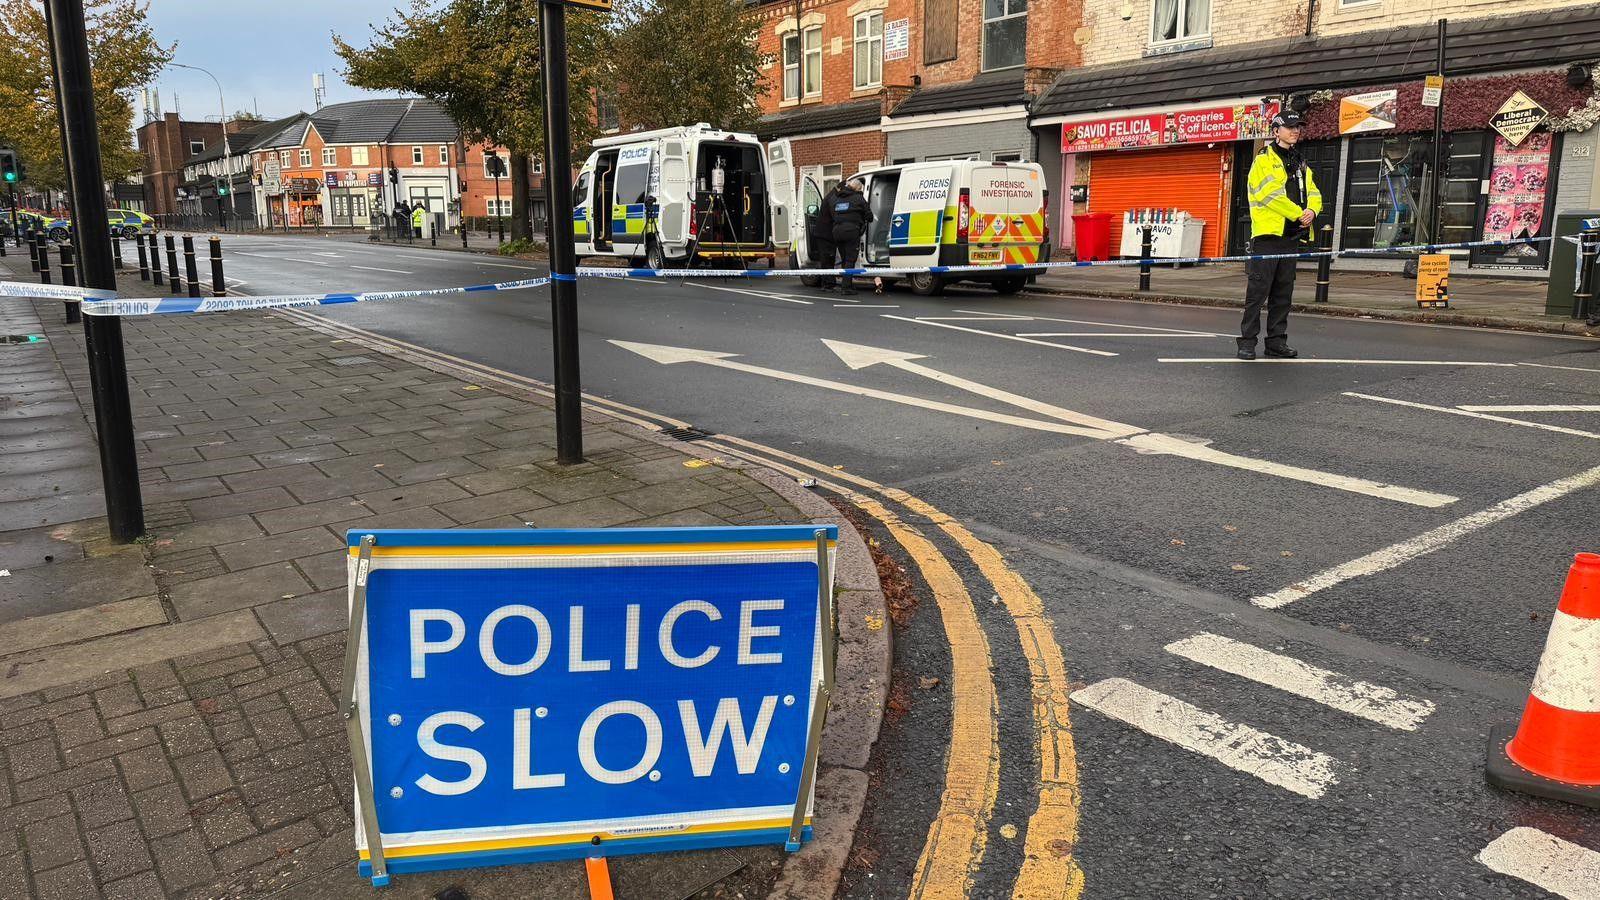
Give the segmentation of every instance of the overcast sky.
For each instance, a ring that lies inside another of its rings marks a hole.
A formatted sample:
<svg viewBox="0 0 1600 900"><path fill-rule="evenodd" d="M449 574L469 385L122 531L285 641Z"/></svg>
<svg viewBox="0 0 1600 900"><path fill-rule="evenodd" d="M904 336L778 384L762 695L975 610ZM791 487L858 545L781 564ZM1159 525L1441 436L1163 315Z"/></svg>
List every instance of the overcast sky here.
<svg viewBox="0 0 1600 900"><path fill-rule="evenodd" d="M313 108L312 73L325 74L328 104L375 95L349 86L339 76L341 62L332 49L332 32L361 47L370 42L373 23L382 24L403 0L150 0L150 19L157 39L164 44L178 42L173 61L208 68L221 83L229 112L256 109L268 120ZM205 74L169 67L157 78L163 112L179 111L187 119L218 119L217 87Z"/></svg>

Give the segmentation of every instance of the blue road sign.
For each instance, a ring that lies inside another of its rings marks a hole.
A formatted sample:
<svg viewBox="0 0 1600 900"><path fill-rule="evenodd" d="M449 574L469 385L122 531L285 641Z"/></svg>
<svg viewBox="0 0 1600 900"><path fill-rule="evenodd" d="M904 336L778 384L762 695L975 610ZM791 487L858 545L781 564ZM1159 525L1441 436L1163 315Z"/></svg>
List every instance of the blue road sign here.
<svg viewBox="0 0 1600 900"><path fill-rule="evenodd" d="M354 697L373 788L357 837L363 875L373 874L368 811L380 836L380 874L566 858L789 841L797 803L810 804L814 704L824 680L824 577L831 583L831 563L819 567L818 530L831 549L837 529L809 526L740 528L349 532L353 603L366 612L355 669ZM373 537L363 592L357 574L365 535Z"/></svg>

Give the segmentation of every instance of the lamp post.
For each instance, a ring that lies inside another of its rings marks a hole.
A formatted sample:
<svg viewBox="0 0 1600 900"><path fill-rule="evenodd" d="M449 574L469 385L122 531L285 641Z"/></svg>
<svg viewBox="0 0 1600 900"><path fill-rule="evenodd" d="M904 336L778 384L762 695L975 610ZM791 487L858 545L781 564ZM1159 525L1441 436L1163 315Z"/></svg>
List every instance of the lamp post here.
<svg viewBox="0 0 1600 900"><path fill-rule="evenodd" d="M216 76L208 70L201 67L169 61L170 66L202 72L210 77L217 86L219 97L219 106L224 147L224 174L227 180L230 211L232 218L237 219L236 193L233 188L231 165L231 147L227 129L228 117L222 86Z"/></svg>

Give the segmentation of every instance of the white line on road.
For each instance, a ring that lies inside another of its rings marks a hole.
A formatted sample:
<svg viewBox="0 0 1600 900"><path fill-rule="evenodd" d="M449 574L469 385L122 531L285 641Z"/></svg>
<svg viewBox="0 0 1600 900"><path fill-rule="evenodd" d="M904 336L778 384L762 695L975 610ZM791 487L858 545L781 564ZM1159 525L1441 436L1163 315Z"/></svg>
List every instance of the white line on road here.
<svg viewBox="0 0 1600 900"><path fill-rule="evenodd" d="M1246 725L1229 722L1195 706L1121 678L1109 678L1073 692L1070 698L1082 705L1137 728L1153 736L1214 759L1227 766L1310 799L1321 798L1329 787L1339 782L1334 770L1337 763L1332 757Z"/></svg>
<svg viewBox="0 0 1600 900"><path fill-rule="evenodd" d="M352 269L367 271L375 271L409 275L414 274L413 272L380 267L373 267L357 265L351 265L347 266Z"/></svg>
<svg viewBox="0 0 1600 900"><path fill-rule="evenodd" d="M1351 579L1382 572L1438 550L1471 533L1577 491L1600 483L1600 466L1527 491L1480 511L1445 524L1422 534L1321 572L1273 593L1252 598L1251 603L1259 607L1271 609L1279 608Z"/></svg>
<svg viewBox="0 0 1600 900"><path fill-rule="evenodd" d="M1307 358L1303 357L1291 359L1273 358L1259 358L1255 360L1242 360L1235 357L1218 357L1216 358L1158 358L1158 362L1165 363L1288 364L1337 364L1370 365L1431 366L1468 366L1513 367L1518 364L1512 363L1469 361L1407 360L1386 359L1378 360L1349 359Z"/></svg>
<svg viewBox="0 0 1600 900"><path fill-rule="evenodd" d="M1570 900L1600 900L1600 853L1531 827L1517 827L1511 829L1487 845L1476 857L1477 861L1495 872L1517 878Z"/></svg>
<svg viewBox="0 0 1600 900"><path fill-rule="evenodd" d="M1150 453L1172 455L1304 482L1429 508L1436 508L1456 502L1459 498L1449 495L1412 489L1394 485L1231 454L1169 435L1150 433L1121 439L1116 442Z"/></svg>
<svg viewBox="0 0 1600 900"><path fill-rule="evenodd" d="M732 354L614 340L611 344L638 354L661 364L693 362L866 397L1003 424L1043 431L1089 437L1103 437L1100 431L997 413L803 375L731 361Z"/></svg>
<svg viewBox="0 0 1600 900"><path fill-rule="evenodd" d="M1506 412L1519 412L1523 413L1540 412L1581 412L1585 413L1600 412L1600 405L1460 405L1456 408L1464 411L1493 413Z"/></svg>
<svg viewBox="0 0 1600 900"><path fill-rule="evenodd" d="M1600 434L1588 431L1543 423L1506 417L1457 408L1446 407L1373 395L1357 392L1342 392L1347 396L1393 405L1401 406L1522 426L1553 432L1595 439L1600 439Z"/></svg>
<svg viewBox="0 0 1600 900"><path fill-rule="evenodd" d="M1044 332L1042 333L1019 333L1019 337L1048 338L1073 337L1121 338L1214 338L1218 335L1198 333L1179 333L1133 332L1126 333L1114 332Z"/></svg>
<svg viewBox="0 0 1600 900"><path fill-rule="evenodd" d="M813 301L795 298L777 294L708 284L699 282L685 282L690 285L709 289L771 299L775 299L787 302L805 305L814 305Z"/></svg>
<svg viewBox="0 0 1600 900"><path fill-rule="evenodd" d="M1517 364L1521 366L1585 372L1596 374L1600 374L1600 369L1584 367L1564 366L1558 365L1530 363L1525 362Z"/></svg>
<svg viewBox="0 0 1600 900"><path fill-rule="evenodd" d="M838 308L865 309L895 308L900 308L900 305L888 304L863 304L855 305L840 303L836 303L833 307Z"/></svg>
<svg viewBox="0 0 1600 900"><path fill-rule="evenodd" d="M1014 335L963 327L943 322L886 314L882 317L916 324L927 325L1009 340L1101 356L1115 356L1120 355L1113 352L1091 349L1021 337Z"/></svg>
<svg viewBox="0 0 1600 900"><path fill-rule="evenodd" d="M1230 334L1212 333L1194 329L1181 329L1133 323L1113 322L1044 316L1027 316L1000 314L1013 318L1035 321L1043 321L1124 329L1172 333L1182 335L1204 335L1218 337L1234 337ZM978 313L971 311L976 315L992 316L996 313ZM955 310L959 312L970 312L963 310Z"/></svg>
<svg viewBox="0 0 1600 900"><path fill-rule="evenodd" d="M1414 731L1435 709L1435 704L1428 700L1403 695L1388 687L1352 679L1348 676L1313 666L1305 662L1216 634L1201 633L1166 645L1166 651L1204 665L1320 703L1346 713L1399 730Z"/></svg>
<svg viewBox="0 0 1600 900"><path fill-rule="evenodd" d="M470 263L475 266L508 268L527 271L534 271L540 267L533 266L492 262L490 262L474 259Z"/></svg>

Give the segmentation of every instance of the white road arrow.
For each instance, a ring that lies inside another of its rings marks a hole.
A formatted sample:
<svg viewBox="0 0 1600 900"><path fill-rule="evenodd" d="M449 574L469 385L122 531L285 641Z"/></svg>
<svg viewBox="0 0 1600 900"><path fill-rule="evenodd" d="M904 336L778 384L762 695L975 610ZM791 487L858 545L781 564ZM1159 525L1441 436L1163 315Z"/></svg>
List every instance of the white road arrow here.
<svg viewBox="0 0 1600 900"><path fill-rule="evenodd" d="M693 362L905 405L1003 424L1049 432L1104 439L1107 435L1100 430L1042 421L956 405L737 362L731 360L736 354L613 340L612 344L663 364Z"/></svg>
<svg viewBox="0 0 1600 900"><path fill-rule="evenodd" d="M1420 506L1436 507L1455 502L1459 498L1362 479L1235 455L1168 435L1148 432L1138 427L1085 415L952 375L913 362L924 355L828 340L824 341L852 370L882 363L969 392L1060 420L1047 422L962 406L732 361L736 354L613 340L612 344L663 364L693 362L861 396L1023 428L1113 441L1147 454L1170 455Z"/></svg>
<svg viewBox="0 0 1600 900"><path fill-rule="evenodd" d="M1107 420L1066 409L946 373L912 362L926 357L922 355L832 340L822 340L852 371L878 364L888 365L972 393L1099 432L1093 436L1102 439L1119 438L1141 433L1147 429Z"/></svg>

